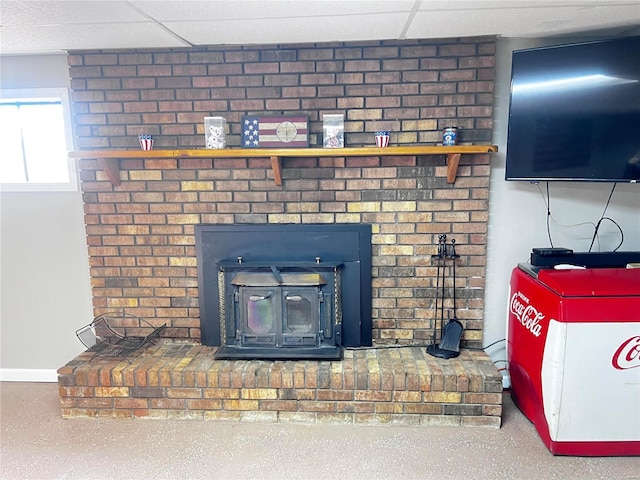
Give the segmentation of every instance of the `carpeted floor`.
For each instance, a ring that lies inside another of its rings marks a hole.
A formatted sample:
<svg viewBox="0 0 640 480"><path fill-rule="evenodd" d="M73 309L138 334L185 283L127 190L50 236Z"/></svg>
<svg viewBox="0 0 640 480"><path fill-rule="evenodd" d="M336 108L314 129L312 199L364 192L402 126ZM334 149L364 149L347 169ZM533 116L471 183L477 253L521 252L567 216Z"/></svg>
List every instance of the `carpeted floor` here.
<svg viewBox="0 0 640 480"><path fill-rule="evenodd" d="M507 479L511 480L524 479L640 479L640 458L621 457L615 458L555 457L546 450L532 425L515 407L507 394L504 399L503 425L501 429L474 427L417 427L255 423L227 423L207 421L134 419L130 420L83 418L63 420L60 415L57 384L2 382L0 386L0 439L1 443L0 476L3 480L24 479L186 479L262 480L315 479L439 479Z"/></svg>

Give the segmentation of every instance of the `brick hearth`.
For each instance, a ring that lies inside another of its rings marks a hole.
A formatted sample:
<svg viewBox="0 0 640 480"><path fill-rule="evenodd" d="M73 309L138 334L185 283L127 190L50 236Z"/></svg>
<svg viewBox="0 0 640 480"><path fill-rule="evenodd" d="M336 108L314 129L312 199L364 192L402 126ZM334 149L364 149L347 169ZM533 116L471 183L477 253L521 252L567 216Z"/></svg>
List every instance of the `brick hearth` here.
<svg viewBox="0 0 640 480"><path fill-rule="evenodd" d="M345 351L343 361L314 361L214 360L216 348L190 342L164 339L157 345L151 346L126 359L100 356L85 352L58 370L62 417L132 417L281 422L368 424L500 426L502 406L502 377L484 351L463 350L458 358L444 361L427 355L422 347L371 348Z"/></svg>

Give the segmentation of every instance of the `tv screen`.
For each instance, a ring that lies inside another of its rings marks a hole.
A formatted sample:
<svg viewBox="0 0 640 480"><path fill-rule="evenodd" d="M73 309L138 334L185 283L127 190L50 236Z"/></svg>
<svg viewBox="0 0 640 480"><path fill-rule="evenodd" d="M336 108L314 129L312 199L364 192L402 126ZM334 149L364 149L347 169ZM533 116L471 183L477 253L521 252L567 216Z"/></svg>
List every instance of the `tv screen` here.
<svg viewBox="0 0 640 480"><path fill-rule="evenodd" d="M512 69L506 165L506 180L545 181L552 180L571 181L640 182L640 36L610 40L514 51L512 58Z"/></svg>

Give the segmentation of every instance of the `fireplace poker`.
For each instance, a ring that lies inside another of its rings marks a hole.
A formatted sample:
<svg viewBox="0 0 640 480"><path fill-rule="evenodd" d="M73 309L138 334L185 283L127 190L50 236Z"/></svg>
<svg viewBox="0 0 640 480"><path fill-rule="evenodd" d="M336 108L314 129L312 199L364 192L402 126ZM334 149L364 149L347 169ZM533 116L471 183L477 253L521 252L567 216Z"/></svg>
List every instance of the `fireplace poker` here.
<svg viewBox="0 0 640 480"><path fill-rule="evenodd" d="M456 245L455 239L452 239L451 244L451 254L450 256L452 260L453 287L453 319L457 321L456 298L456 260L460 257L456 254L455 247L455 243Z"/></svg>
<svg viewBox="0 0 640 480"><path fill-rule="evenodd" d="M441 234L442 242L442 259L443 264L442 273L442 290L441 307L440 330L440 340L442 341L444 325L445 293L445 286L446 264L447 253L446 238L446 234Z"/></svg>
<svg viewBox="0 0 640 480"><path fill-rule="evenodd" d="M435 309L433 319L433 344L435 347L437 340L437 335L436 337L437 327L438 305L438 293L440 278L441 266L443 267L442 271L443 277L443 288L444 286L444 260L446 257L446 234L441 234L438 238L438 247L437 254L432 256L437 258L437 271L435 295L435 304L434 302ZM442 310L444 310L444 287L441 302ZM442 320L441 321L441 329L442 327ZM444 314L442 312L442 318Z"/></svg>

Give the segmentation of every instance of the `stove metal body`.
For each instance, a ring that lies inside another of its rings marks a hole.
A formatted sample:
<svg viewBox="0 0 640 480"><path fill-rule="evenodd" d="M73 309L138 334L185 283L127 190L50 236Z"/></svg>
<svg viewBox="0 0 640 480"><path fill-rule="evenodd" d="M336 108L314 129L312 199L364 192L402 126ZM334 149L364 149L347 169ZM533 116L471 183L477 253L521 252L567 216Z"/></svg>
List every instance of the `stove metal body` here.
<svg viewBox="0 0 640 480"><path fill-rule="evenodd" d="M342 355L342 346L371 346L371 225L301 224L269 225L196 225L202 342L207 345L220 345L216 358L302 358L339 359Z"/></svg>

